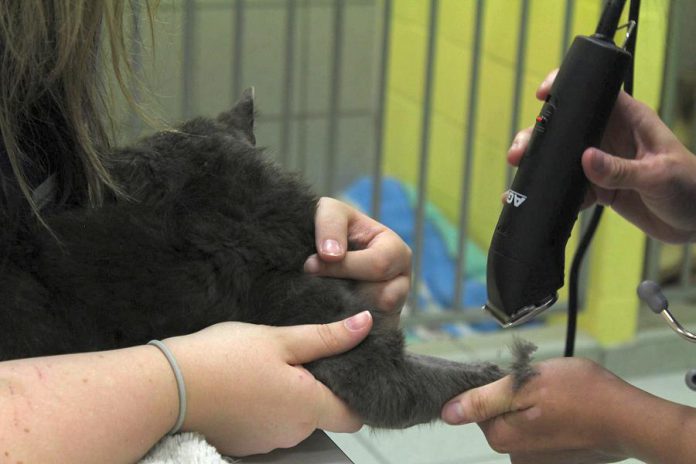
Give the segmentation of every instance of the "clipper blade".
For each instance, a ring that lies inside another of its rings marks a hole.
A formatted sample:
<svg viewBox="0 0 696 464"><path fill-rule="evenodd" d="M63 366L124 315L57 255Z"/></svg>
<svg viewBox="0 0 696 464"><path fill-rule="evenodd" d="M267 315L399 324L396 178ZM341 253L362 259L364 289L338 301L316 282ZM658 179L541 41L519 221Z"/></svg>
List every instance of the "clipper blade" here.
<svg viewBox="0 0 696 464"><path fill-rule="evenodd" d="M520 325L532 319L542 312L551 307L558 300L558 294L554 293L541 301L540 303L523 307L509 315L504 311L494 305L489 301L481 308L491 313L503 328L508 328Z"/></svg>

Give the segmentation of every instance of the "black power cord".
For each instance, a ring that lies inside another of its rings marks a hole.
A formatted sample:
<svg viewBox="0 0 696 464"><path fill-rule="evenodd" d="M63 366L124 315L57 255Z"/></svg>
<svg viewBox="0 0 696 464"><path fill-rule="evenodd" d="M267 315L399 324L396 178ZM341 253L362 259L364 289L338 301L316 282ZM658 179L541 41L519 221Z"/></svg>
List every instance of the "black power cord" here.
<svg viewBox="0 0 696 464"><path fill-rule="evenodd" d="M564 357L570 357L574 355L577 326L579 277L582 264L585 255L599 224L604 208L598 204L594 209L589 223L581 239L572 261L569 280L568 315ZM640 8L640 0L631 0L629 11L629 23L634 22L633 30L626 43L625 47L632 57L628 72L624 82L624 91L631 96L633 92L635 59L635 53L638 30L638 20Z"/></svg>

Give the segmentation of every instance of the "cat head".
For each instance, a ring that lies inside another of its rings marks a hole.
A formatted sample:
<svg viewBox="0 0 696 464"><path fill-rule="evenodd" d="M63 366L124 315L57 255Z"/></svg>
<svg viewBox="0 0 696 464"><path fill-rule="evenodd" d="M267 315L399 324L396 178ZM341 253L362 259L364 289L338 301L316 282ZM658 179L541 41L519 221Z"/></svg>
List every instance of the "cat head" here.
<svg viewBox="0 0 696 464"><path fill-rule="evenodd" d="M237 134L243 139L254 147L256 143L254 132L254 119L255 114L254 103L255 91L253 86L243 91L239 100L231 110L221 113L217 118L218 121Z"/></svg>

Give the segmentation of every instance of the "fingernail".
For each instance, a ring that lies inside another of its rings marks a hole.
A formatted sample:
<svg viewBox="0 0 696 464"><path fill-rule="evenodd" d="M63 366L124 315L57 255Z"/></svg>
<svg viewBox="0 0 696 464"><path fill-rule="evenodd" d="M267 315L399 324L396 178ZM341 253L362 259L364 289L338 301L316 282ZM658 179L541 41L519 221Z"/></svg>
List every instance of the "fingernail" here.
<svg viewBox="0 0 696 464"><path fill-rule="evenodd" d="M344 323L347 328L352 331L358 331L364 328L369 322L371 318L371 314L367 311L364 311L345 320Z"/></svg>
<svg viewBox="0 0 696 464"><path fill-rule="evenodd" d="M320 264L318 256L316 254L312 254L305 262L303 268L306 273L315 274L320 271Z"/></svg>
<svg viewBox="0 0 696 464"><path fill-rule="evenodd" d="M509 149L510 150L516 149L520 147L526 139L527 138L525 134L526 133L518 133L513 140L513 141Z"/></svg>
<svg viewBox="0 0 696 464"><path fill-rule="evenodd" d="M520 145L520 143L519 136L518 136L514 138L510 147L508 151L518 148Z"/></svg>
<svg viewBox="0 0 696 464"><path fill-rule="evenodd" d="M598 173L604 173L607 169L607 162L606 155L599 151L595 151L592 160L591 165L593 170Z"/></svg>
<svg viewBox="0 0 696 464"><path fill-rule="evenodd" d="M445 406L442 417L444 421L450 424L460 424L465 422L466 420L464 413L464 409L461 403L457 401L449 403Z"/></svg>
<svg viewBox="0 0 696 464"><path fill-rule="evenodd" d="M342 252L339 242L333 239L326 239L322 244L322 250L325 254L333 256L341 256Z"/></svg>

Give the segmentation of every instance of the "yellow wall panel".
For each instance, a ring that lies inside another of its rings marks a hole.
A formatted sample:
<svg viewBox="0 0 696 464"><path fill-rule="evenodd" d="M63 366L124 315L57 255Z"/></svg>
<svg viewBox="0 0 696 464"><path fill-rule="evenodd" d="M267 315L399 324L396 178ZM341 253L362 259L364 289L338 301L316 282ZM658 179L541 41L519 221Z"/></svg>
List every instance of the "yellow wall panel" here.
<svg viewBox="0 0 696 464"><path fill-rule="evenodd" d="M393 16L396 21L409 22L424 29L427 27L429 2L421 0L398 0L393 2Z"/></svg>
<svg viewBox="0 0 696 464"><path fill-rule="evenodd" d="M392 31L391 40L391 58L389 68L389 90L399 92L403 95L415 101L421 101L423 93L425 70L424 72L427 34L425 30L403 21L395 20Z"/></svg>
<svg viewBox="0 0 696 464"><path fill-rule="evenodd" d="M388 96L386 116L385 138L384 142L386 158L385 163L385 175L398 178L411 185L417 185L417 169L420 143L421 117L420 107L412 101L403 97L399 94L390 92Z"/></svg>
<svg viewBox="0 0 696 464"><path fill-rule="evenodd" d="M461 195L461 180L463 176L463 135L460 126L452 124L449 120L436 114L432 121L432 135L430 147L430 161L428 169L428 199L439 206L448 217L457 217ZM452 156L458 152L459 156Z"/></svg>
<svg viewBox="0 0 696 464"><path fill-rule="evenodd" d="M468 46L464 47L460 42L456 42L445 37L441 37L437 43L436 58L436 70L434 78L434 112L450 118L452 122L464 126L469 99L472 49ZM440 14L441 18L448 15Z"/></svg>
<svg viewBox="0 0 696 464"><path fill-rule="evenodd" d="M473 34L473 22L475 18L475 14L476 0L440 0L439 30L441 39L453 42L454 46L467 49L472 46Z"/></svg>

